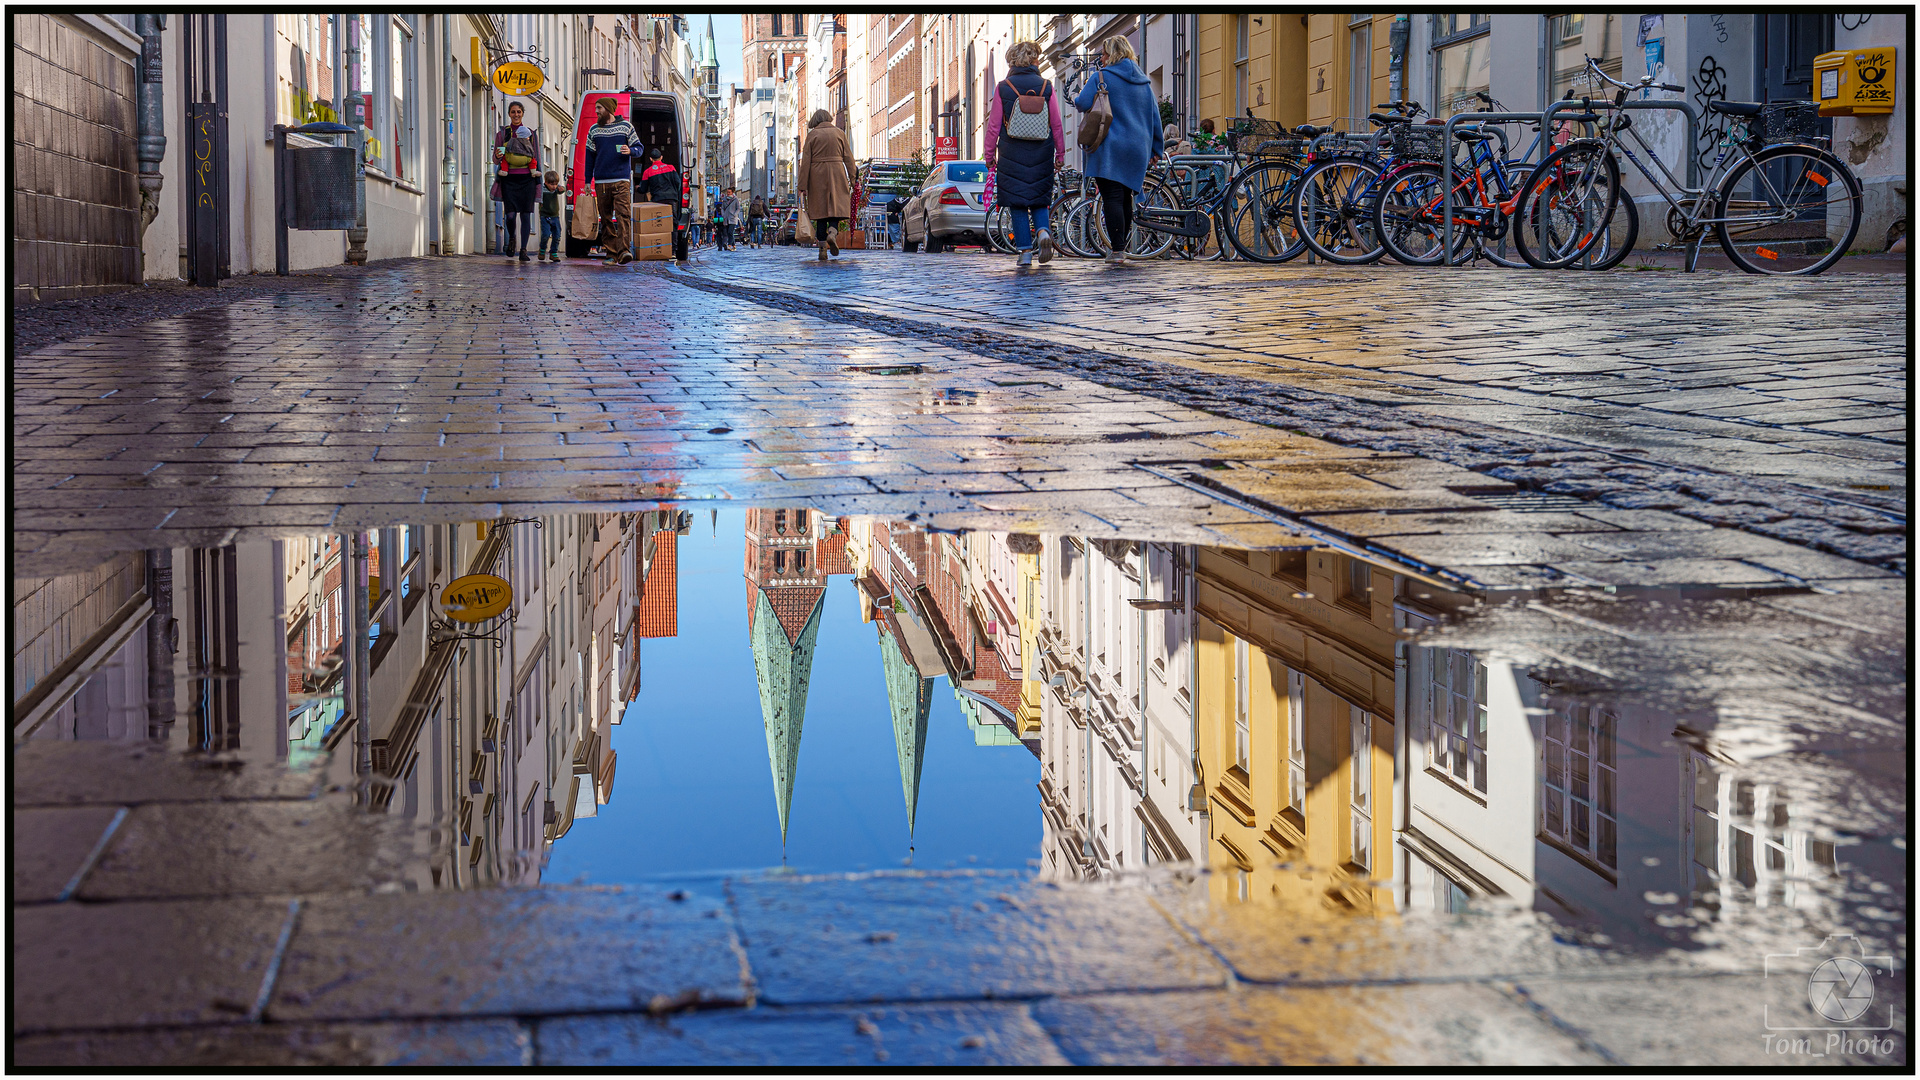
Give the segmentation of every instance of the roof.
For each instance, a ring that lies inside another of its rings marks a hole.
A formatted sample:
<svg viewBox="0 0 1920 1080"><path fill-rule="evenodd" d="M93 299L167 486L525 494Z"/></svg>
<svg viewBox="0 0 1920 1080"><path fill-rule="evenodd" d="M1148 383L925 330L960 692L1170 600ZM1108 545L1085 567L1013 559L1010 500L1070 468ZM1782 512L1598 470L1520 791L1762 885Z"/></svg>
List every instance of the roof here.
<svg viewBox="0 0 1920 1080"><path fill-rule="evenodd" d="M677 636L677 531L662 528L654 533L656 547L653 562L646 577L642 582L635 613L635 634L641 638L671 638Z"/></svg>
<svg viewBox="0 0 1920 1080"><path fill-rule="evenodd" d="M812 661L819 628L824 589L815 590L814 603L799 634L790 640L766 592L750 586L752 609L750 636L783 844L786 838Z"/></svg>

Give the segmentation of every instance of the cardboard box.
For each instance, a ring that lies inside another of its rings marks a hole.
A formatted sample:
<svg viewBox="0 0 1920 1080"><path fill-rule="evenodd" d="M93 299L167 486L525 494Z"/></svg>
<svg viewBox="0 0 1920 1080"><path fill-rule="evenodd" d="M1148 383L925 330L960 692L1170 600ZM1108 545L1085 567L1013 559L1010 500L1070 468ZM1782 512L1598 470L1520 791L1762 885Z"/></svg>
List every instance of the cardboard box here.
<svg viewBox="0 0 1920 1080"><path fill-rule="evenodd" d="M636 233L648 224L661 223L660 227L671 230L673 223L673 212L675 208L670 204L647 202L637 202L632 205L632 220Z"/></svg>
<svg viewBox="0 0 1920 1080"><path fill-rule="evenodd" d="M636 261L664 261L671 260L673 256L673 245L672 236L669 231L652 238L636 235L631 250Z"/></svg>

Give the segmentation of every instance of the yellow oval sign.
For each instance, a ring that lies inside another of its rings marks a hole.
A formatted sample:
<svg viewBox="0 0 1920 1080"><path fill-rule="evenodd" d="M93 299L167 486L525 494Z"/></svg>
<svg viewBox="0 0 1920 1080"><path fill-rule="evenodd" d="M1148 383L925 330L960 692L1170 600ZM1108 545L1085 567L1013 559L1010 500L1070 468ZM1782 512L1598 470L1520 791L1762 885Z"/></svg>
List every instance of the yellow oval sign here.
<svg viewBox="0 0 1920 1080"><path fill-rule="evenodd" d="M505 611L512 601L512 591L509 583L496 575L477 574L460 577L449 583L441 594L441 605L447 617L460 622L477 623L496 617Z"/></svg>
<svg viewBox="0 0 1920 1080"><path fill-rule="evenodd" d="M494 87L504 94L522 96L531 94L543 88L545 77L540 68L534 63L518 60L503 62L493 70L491 80Z"/></svg>

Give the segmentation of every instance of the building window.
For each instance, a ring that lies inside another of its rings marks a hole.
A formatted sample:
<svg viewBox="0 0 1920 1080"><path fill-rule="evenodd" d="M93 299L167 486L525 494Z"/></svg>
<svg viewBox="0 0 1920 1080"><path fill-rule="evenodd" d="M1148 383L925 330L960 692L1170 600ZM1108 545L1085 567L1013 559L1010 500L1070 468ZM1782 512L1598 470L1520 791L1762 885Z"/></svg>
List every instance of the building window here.
<svg viewBox="0 0 1920 1080"><path fill-rule="evenodd" d="M1541 774L1542 830L1559 844L1610 869L1616 868L1616 778L1615 717L1595 706L1574 706L1546 718ZM1753 859L1750 833L1745 856L1749 865Z"/></svg>
<svg viewBox="0 0 1920 1080"><path fill-rule="evenodd" d="M1235 25L1235 102L1233 116L1238 117L1243 116L1250 103L1248 84L1250 61L1250 30L1251 16L1247 14L1234 15Z"/></svg>
<svg viewBox="0 0 1920 1080"><path fill-rule="evenodd" d="M1363 560L1348 558L1348 576L1346 584L1346 598L1363 606L1371 605L1372 573L1372 566Z"/></svg>
<svg viewBox="0 0 1920 1080"><path fill-rule="evenodd" d="M1356 121L1368 114L1371 104L1372 88L1372 14L1355 14L1351 15L1348 32L1349 42L1348 100L1346 115ZM1354 130L1364 130L1364 125L1359 125Z"/></svg>
<svg viewBox="0 0 1920 1080"><path fill-rule="evenodd" d="M1243 775L1250 775L1250 734L1249 715L1251 675L1250 668L1250 651L1246 640L1236 639L1234 649L1234 684L1235 700L1234 723L1234 763Z"/></svg>
<svg viewBox="0 0 1920 1080"><path fill-rule="evenodd" d="M1585 58L1591 56L1610 77L1620 78L1622 70L1622 17L1608 14L1564 14L1547 17L1549 73L1547 96L1549 102L1559 99L1571 91L1577 96L1584 94L1599 96L1606 88L1605 84L1589 79L1585 70Z"/></svg>
<svg viewBox="0 0 1920 1080"><path fill-rule="evenodd" d="M775 530L777 534L784 535L787 530L786 520L787 514L785 510L776 510L774 516Z"/></svg>
<svg viewBox="0 0 1920 1080"><path fill-rule="evenodd" d="M794 568L796 573L805 573L807 566L807 554L804 550L794 551Z"/></svg>
<svg viewBox="0 0 1920 1080"><path fill-rule="evenodd" d="M456 201L461 208L470 209L469 193L471 184L470 173L472 157L470 143L471 139L470 98L465 79L463 75L458 80L458 106L455 116L459 175L456 190Z"/></svg>
<svg viewBox="0 0 1920 1080"><path fill-rule="evenodd" d="M1306 785L1304 674L1300 672L1288 670L1288 773L1287 808L1304 817Z"/></svg>
<svg viewBox="0 0 1920 1080"><path fill-rule="evenodd" d="M1363 869L1371 866L1370 858L1372 834L1371 805L1372 753L1371 716L1357 706L1350 706L1349 726L1351 739L1350 776L1350 800L1351 820L1350 863Z"/></svg>
<svg viewBox="0 0 1920 1080"><path fill-rule="evenodd" d="M1482 14L1468 15L1431 15L1435 82L1433 116L1441 118L1477 108L1479 104L1474 95L1490 87L1490 16Z"/></svg>
<svg viewBox="0 0 1920 1080"><path fill-rule="evenodd" d="M1487 722L1486 668L1469 651L1429 649L1425 651L1430 674L1427 702L1430 720L1430 765L1483 793L1487 791L1486 740Z"/></svg>
<svg viewBox="0 0 1920 1080"><path fill-rule="evenodd" d="M404 16L393 16L391 30L389 74L391 100L391 124L393 143L390 159L395 177L417 182L418 169L413 159L416 149L414 105L416 97L414 84L417 61L414 35Z"/></svg>

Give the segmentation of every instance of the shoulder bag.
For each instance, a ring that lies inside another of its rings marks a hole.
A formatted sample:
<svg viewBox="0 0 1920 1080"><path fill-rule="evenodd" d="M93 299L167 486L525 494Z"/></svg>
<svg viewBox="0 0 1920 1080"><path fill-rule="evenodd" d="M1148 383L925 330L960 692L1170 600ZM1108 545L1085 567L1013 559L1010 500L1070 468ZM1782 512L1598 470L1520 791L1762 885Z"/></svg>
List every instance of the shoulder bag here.
<svg viewBox="0 0 1920 1080"><path fill-rule="evenodd" d="M1079 127L1078 142L1083 149L1090 151L1097 149L1105 140L1112 122L1112 111L1102 70L1099 76L1100 81L1093 106L1084 113Z"/></svg>

